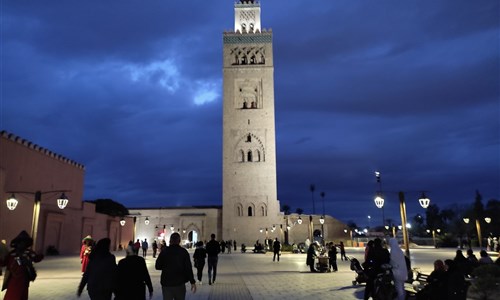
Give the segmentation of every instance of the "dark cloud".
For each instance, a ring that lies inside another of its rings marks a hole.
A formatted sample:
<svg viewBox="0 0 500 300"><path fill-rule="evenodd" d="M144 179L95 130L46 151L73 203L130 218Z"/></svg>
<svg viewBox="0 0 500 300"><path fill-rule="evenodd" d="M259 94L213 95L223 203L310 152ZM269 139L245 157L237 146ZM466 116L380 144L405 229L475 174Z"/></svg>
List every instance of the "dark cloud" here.
<svg viewBox="0 0 500 300"><path fill-rule="evenodd" d="M325 191L325 211L345 221L351 219L367 225L367 215L372 215L372 223L381 221L381 211L373 205L373 196L377 188L373 172L380 169L387 194L385 213L387 218L398 219L397 191L406 191L409 215L423 212L416 200L420 191L427 190L432 201L442 208L452 203L467 204L473 201L476 188L481 191L485 199L500 198L499 9L499 3L493 0L467 1L325 1L315 2L262 0L262 27L272 28L274 43L278 194L281 203L312 212L311 183L316 185L316 213L321 213L323 203L318 192ZM59 1L10 1L2 7L2 78L0 127L86 165L85 199L112 198L129 206L221 204L222 156L222 32L233 28L233 1L106 1L63 2Z"/></svg>

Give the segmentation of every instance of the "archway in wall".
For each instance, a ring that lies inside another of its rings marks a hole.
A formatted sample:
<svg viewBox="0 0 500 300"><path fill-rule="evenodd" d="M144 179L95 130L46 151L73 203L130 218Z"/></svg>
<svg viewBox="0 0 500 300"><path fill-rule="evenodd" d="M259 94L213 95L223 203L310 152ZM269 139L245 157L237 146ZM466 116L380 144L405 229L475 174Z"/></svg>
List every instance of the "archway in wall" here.
<svg viewBox="0 0 500 300"><path fill-rule="evenodd" d="M194 246L198 241L198 233L194 230L193 230L188 233L188 239L189 247L194 247Z"/></svg>

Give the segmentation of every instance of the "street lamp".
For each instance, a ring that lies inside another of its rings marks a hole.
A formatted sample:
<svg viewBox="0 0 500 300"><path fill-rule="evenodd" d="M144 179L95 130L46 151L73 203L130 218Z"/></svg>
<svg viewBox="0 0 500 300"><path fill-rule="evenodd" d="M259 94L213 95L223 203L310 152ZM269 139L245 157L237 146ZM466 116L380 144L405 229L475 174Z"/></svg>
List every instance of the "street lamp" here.
<svg viewBox="0 0 500 300"><path fill-rule="evenodd" d="M322 244L324 247L325 243L325 235L324 231L325 213L325 207L324 202L325 192L321 192L320 195L322 199L323 209L323 214L320 218L319 220L321 225L322 240Z"/></svg>
<svg viewBox="0 0 500 300"><path fill-rule="evenodd" d="M12 191L6 192L11 194L10 198L6 200L6 204L9 210L15 210L19 201L15 197L15 193L21 194L25 194L34 195L34 202L32 224L31 236L33 239L33 243L32 247L35 251L36 249L37 234L39 219L42 195L46 194L57 193L61 193L61 196L56 200L57 204L60 209L64 209L67 205L69 201L67 197L65 196L65 192L69 192L69 190L53 190L49 191L38 191L34 192L26 191Z"/></svg>
<svg viewBox="0 0 500 300"><path fill-rule="evenodd" d="M435 229L437 230L432 229L432 233L434 247L437 248L436 237L436 232L438 232L439 234L440 230L441 229ZM427 229L426 232L429 233L431 232L431 230Z"/></svg>
<svg viewBox="0 0 500 300"><path fill-rule="evenodd" d="M120 223L121 226L124 226L126 223L125 219L122 217L119 223Z"/></svg>
<svg viewBox="0 0 500 300"><path fill-rule="evenodd" d="M382 209L382 214L383 224L381 225L385 226L385 221L384 204L384 200L382 197L382 192L381 173L378 171L376 171L375 173L377 184L378 182L378 187L377 196L374 201L377 207Z"/></svg>
<svg viewBox="0 0 500 300"><path fill-rule="evenodd" d="M482 238L481 229L480 220L478 217L476 220L475 218L475 223L477 232L479 247L482 248ZM468 224L470 221L471 220L467 217L464 217L463 219L464 223ZM490 223L491 222L491 218L487 217L485 217L484 220L486 223Z"/></svg>
<svg viewBox="0 0 500 300"><path fill-rule="evenodd" d="M404 192L400 191L398 194L399 198L400 206L401 224L403 224L400 229L402 230L403 235L403 239L405 246L405 252L408 257L409 257L410 253L409 246L409 240L407 224L407 218L406 209L405 196ZM425 193L422 193L422 195L419 200L420 205L424 208L428 208L430 201L430 199L426 197Z"/></svg>
<svg viewBox="0 0 500 300"><path fill-rule="evenodd" d="M144 222L145 222L145 225L149 225L150 223L150 221L148 217L147 216Z"/></svg>

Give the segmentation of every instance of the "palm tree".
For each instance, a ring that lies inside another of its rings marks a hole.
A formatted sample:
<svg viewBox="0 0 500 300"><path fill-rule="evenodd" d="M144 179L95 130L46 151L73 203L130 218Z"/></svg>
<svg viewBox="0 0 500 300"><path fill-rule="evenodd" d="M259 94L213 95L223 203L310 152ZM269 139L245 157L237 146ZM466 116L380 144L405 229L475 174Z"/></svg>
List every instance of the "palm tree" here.
<svg viewBox="0 0 500 300"><path fill-rule="evenodd" d="M313 184L310 185L310 190L312 194L313 211L313 216L315 213L315 206L314 197L315 185Z"/></svg>
<svg viewBox="0 0 500 300"><path fill-rule="evenodd" d="M324 202L325 192L321 192L320 195L322 199L323 209L323 218L325 214L325 204Z"/></svg>

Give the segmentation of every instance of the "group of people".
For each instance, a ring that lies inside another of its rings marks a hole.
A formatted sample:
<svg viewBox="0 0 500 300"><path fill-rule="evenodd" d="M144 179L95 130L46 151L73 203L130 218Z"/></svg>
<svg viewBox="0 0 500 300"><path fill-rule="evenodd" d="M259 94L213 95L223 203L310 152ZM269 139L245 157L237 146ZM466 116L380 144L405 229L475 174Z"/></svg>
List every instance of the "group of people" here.
<svg viewBox="0 0 500 300"><path fill-rule="evenodd" d="M146 286L151 299L153 292L153 288L151 280L144 258L137 255L136 251L126 251L126 257L116 263L116 258L110 251L111 240L107 238L100 239L95 245L91 237L87 236L83 241L81 253L83 275L77 290L77 295L80 296L86 286L90 299L110 299L114 293L116 300L125 299L146 299Z"/></svg>
<svg viewBox="0 0 500 300"><path fill-rule="evenodd" d="M389 239L389 245L390 251L380 238L377 238L369 241L365 249L365 256L363 266L366 277L366 285L364 295L364 300L368 300L370 297L374 298L375 288L375 281L378 275L384 273L387 268L390 268L392 272L394 285L397 295L395 299L404 300L406 296L404 288L404 284L412 274L409 258L405 256L399 245L398 240L394 238Z"/></svg>
<svg viewBox="0 0 500 300"><path fill-rule="evenodd" d="M328 261L328 271L337 272L338 270L337 259L337 255L340 250L340 257L342 261L347 261L348 259L346 255L345 247L343 242L341 241L338 245L333 242L328 243L324 248L317 242L310 244L308 250L307 249L306 263L309 267L311 272L318 272L316 267L315 260L318 256L323 256L327 253Z"/></svg>
<svg viewBox="0 0 500 300"><path fill-rule="evenodd" d="M106 238L100 240L94 245L93 241L89 235L82 242L82 267L83 275L76 294L80 297L86 285L90 299L110 299L114 293L116 299L145 299L147 286L150 299L153 293L153 288L144 258L139 256L131 240L126 252L127 256L116 264L116 258L110 251L110 239ZM160 252L155 262L155 269L161 271L161 281L163 299L184 299L186 292L186 282L191 283L191 292L196 293L196 282L194 276L190 257L188 251L180 245L181 239L179 233L173 233L170 237L169 246L162 242L160 248ZM202 276L206 258L208 263L208 278L209 285L215 284L217 273L218 256L222 250L222 244L215 240L215 234L211 234L211 240L205 245L200 240L196 245L196 249L193 255L194 266L197 270L198 283L202 285ZM153 256L156 257L157 244L155 240L153 244ZM86 259L87 261L85 267L83 266Z"/></svg>
<svg viewBox="0 0 500 300"><path fill-rule="evenodd" d="M480 256L479 260L470 247L464 256L462 250L457 250L454 259L438 260L434 261L434 269L427 278L427 283L422 290L417 293L417 300L438 300L449 299L466 300L468 285L465 278L471 278L475 269L482 265L492 264L496 264L500 265L500 257L494 261L485 250L480 250Z"/></svg>

